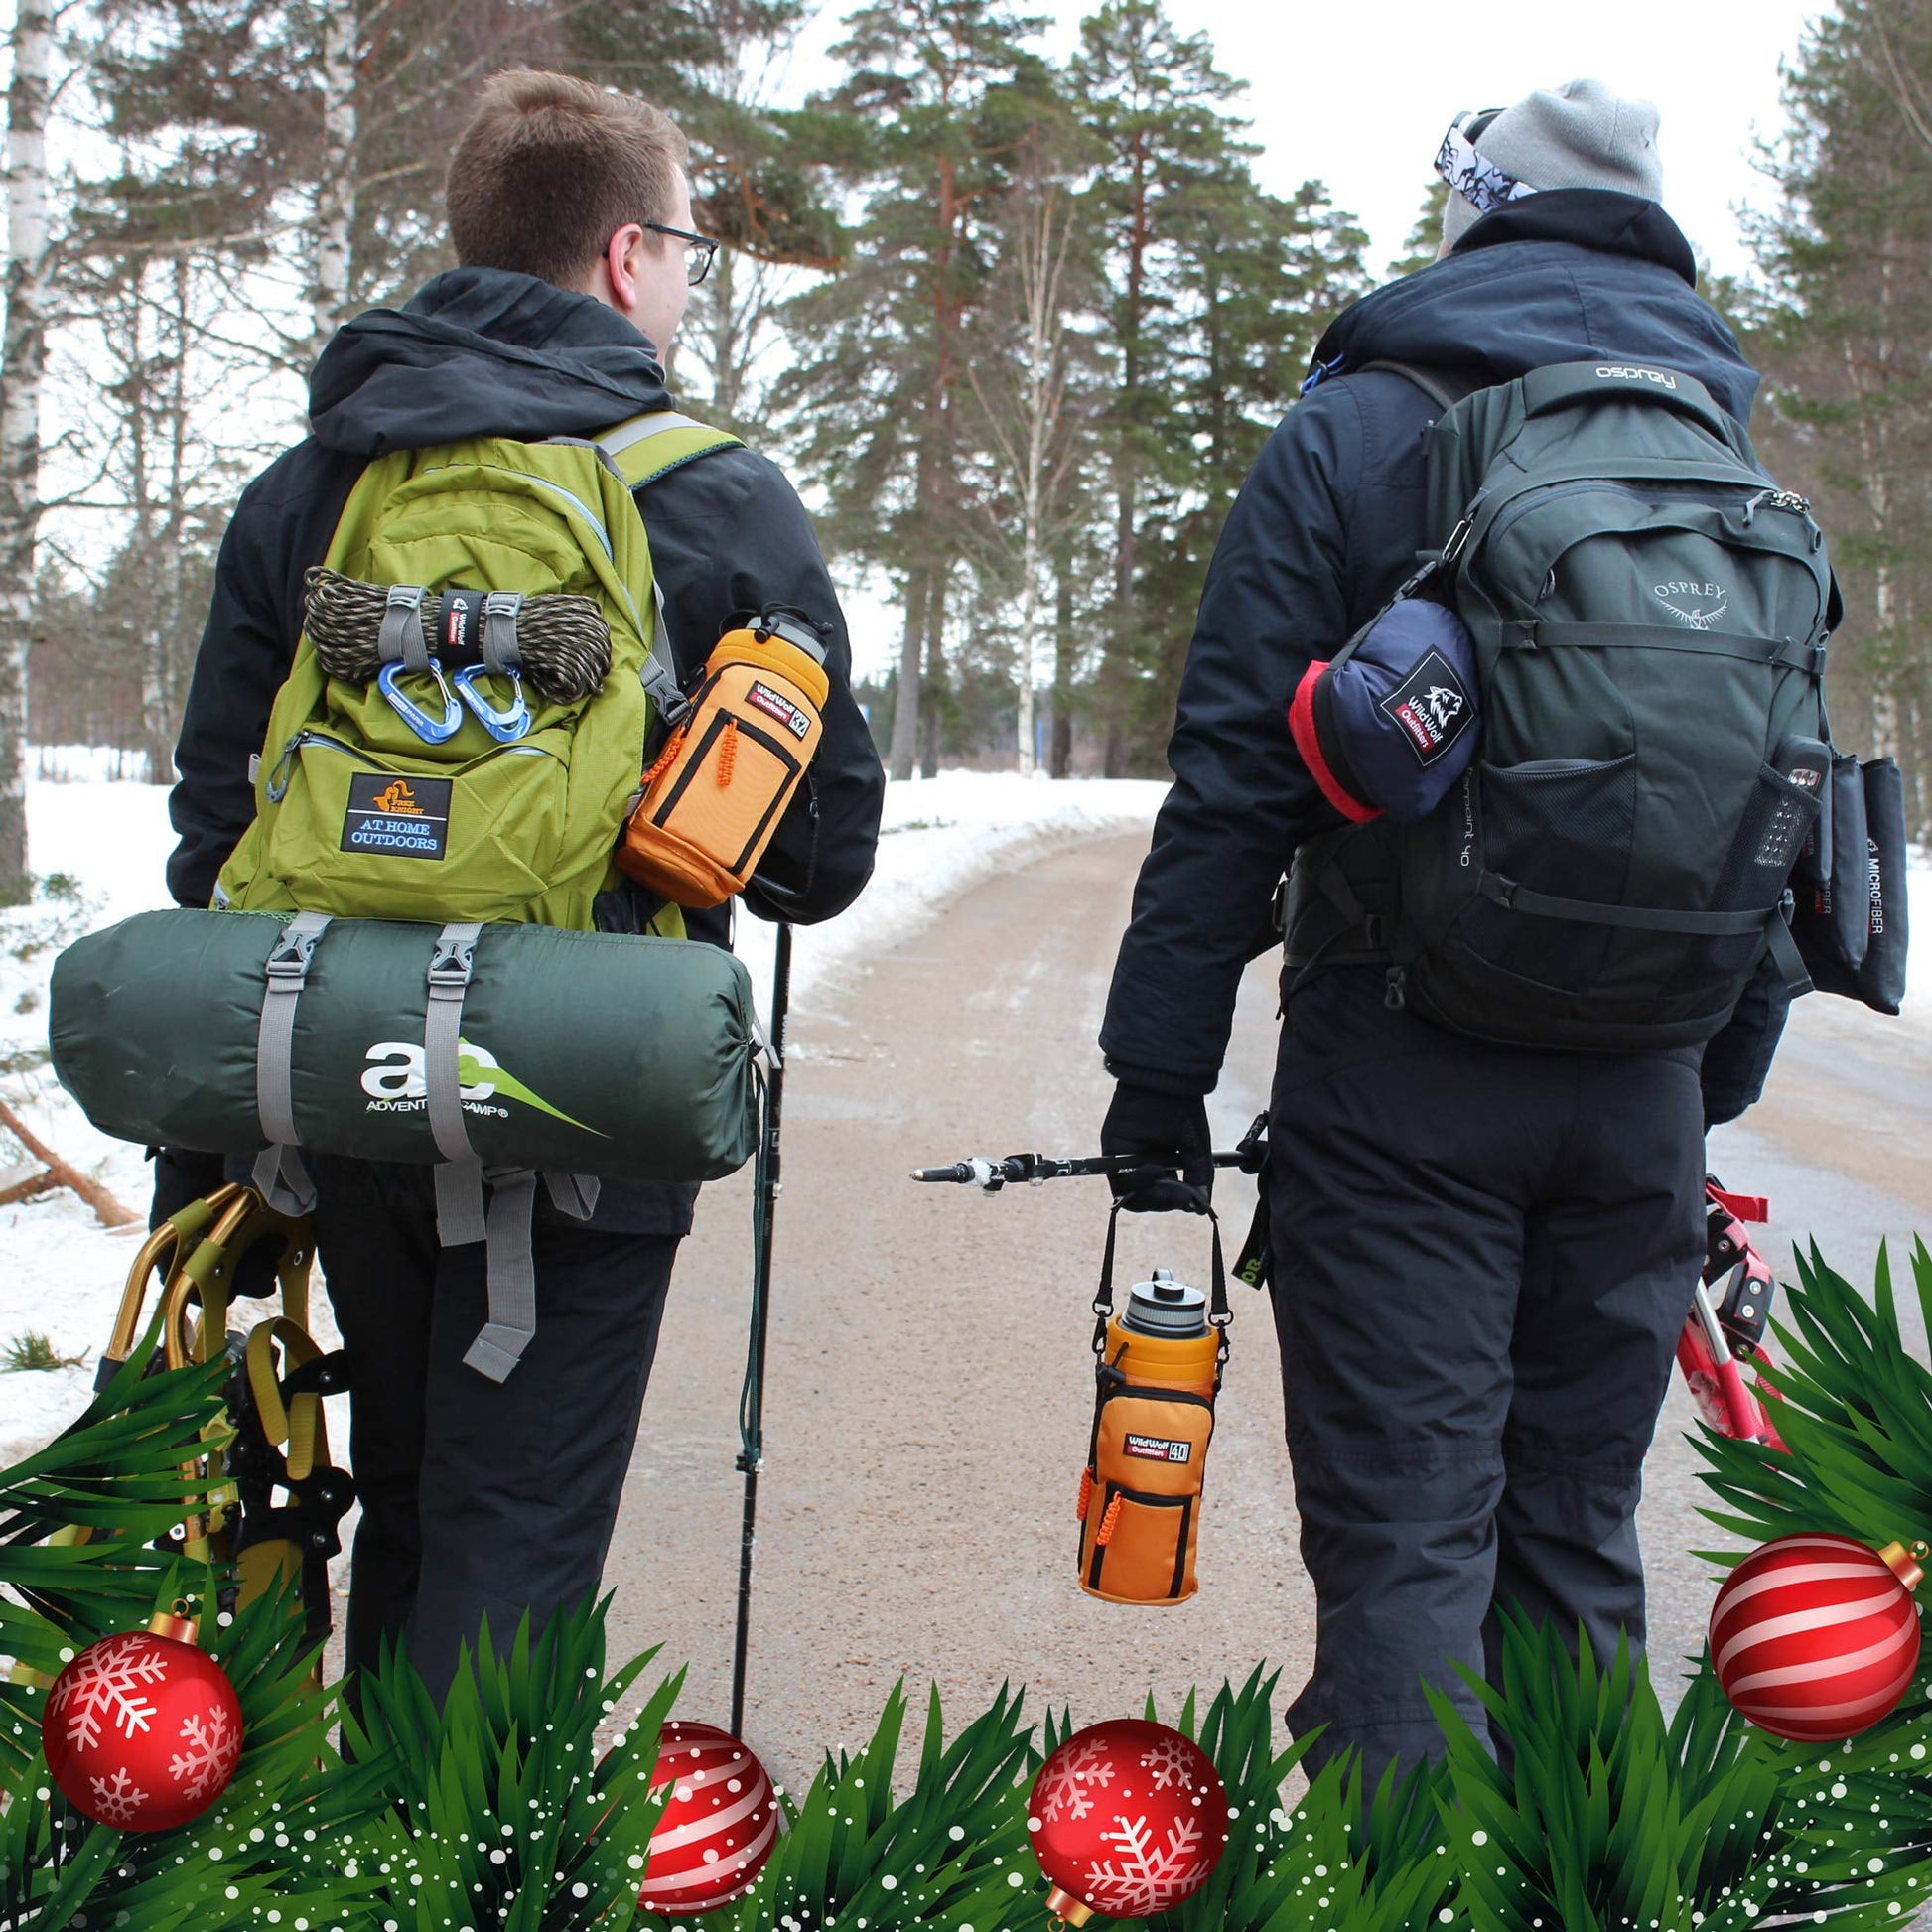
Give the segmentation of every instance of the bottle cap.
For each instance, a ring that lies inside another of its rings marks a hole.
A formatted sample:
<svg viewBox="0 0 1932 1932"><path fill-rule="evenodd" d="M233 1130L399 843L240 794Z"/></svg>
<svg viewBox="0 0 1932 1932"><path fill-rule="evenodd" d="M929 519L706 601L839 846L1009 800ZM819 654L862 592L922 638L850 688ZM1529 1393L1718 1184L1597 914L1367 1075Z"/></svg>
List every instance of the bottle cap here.
<svg viewBox="0 0 1932 1932"><path fill-rule="evenodd" d="M1152 1280L1133 1285L1123 1324L1135 1332L1163 1338L1186 1338L1207 1334L1207 1298L1203 1291L1173 1279L1164 1270L1158 1270Z"/></svg>

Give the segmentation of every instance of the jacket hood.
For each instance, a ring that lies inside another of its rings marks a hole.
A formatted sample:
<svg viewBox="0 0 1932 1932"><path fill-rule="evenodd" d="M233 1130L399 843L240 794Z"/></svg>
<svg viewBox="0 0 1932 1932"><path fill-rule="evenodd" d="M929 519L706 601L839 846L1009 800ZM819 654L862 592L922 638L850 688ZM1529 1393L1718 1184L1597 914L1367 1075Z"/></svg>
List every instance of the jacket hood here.
<svg viewBox="0 0 1932 1932"><path fill-rule="evenodd" d="M599 432L630 417L672 407L656 351L626 319L595 299L523 274L487 268L458 268L435 277L400 310L373 308L346 324L326 346L310 379L310 416L313 433L322 446L366 457L490 433L526 440Z"/></svg>
<svg viewBox="0 0 1932 1932"><path fill-rule="evenodd" d="M1490 382L1508 381L1547 364L1603 357L1659 363L1697 378L1739 423L1746 423L1759 380L1722 317L1695 291L1696 260L1681 231L1656 202L1606 190L1551 190L1499 207L1474 223L1449 256L1374 292L1339 315L1320 340L1306 388L1378 359L1454 370Z"/></svg>

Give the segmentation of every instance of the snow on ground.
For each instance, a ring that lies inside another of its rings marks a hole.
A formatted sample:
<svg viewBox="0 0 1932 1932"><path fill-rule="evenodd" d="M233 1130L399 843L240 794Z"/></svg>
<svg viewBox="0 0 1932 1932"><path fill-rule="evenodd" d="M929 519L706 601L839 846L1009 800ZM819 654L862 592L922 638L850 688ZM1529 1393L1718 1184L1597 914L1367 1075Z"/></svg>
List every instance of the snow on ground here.
<svg viewBox="0 0 1932 1932"><path fill-rule="evenodd" d="M798 931L792 997L798 1006L850 982L873 954L925 924L952 897L995 873L1083 839L1148 829L1166 788L1157 782L1025 780L1015 775L953 772L889 786L876 875L858 903L835 922ZM73 1195L61 1190L40 1200L0 1208L0 1348L28 1330L45 1333L61 1355L86 1355L85 1367L0 1373L0 1464L13 1460L69 1421L89 1400L93 1363L104 1344L141 1229L109 1233ZM167 903L163 867L175 840L166 818L166 788L111 780L112 768L85 748L51 748L31 768L29 804L33 868L78 882L88 913L76 930ZM26 1123L63 1157L97 1173L125 1203L145 1214L151 1184L142 1150L95 1133L45 1068L7 1074L7 1057L45 1045L45 990L55 948L46 946L24 961L13 956L24 935L48 934L49 913L36 907L24 915L0 913L0 1095L25 1102ZM737 938L764 1012L769 1000L774 928L745 917ZM9 1170L12 1148L0 1149L0 1188L32 1170ZM325 1303L318 1297L318 1338L331 1345Z"/></svg>

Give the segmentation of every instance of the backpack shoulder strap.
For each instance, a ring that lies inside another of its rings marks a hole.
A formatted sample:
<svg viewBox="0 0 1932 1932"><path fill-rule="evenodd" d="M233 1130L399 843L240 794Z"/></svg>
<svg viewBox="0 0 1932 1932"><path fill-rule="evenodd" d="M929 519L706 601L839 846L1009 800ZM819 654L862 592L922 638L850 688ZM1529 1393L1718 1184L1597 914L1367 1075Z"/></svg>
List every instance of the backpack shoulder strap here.
<svg viewBox="0 0 1932 1932"><path fill-rule="evenodd" d="M666 409L634 417L596 438L597 446L612 460L632 491L689 462L723 448L743 446L739 437L706 425L676 411Z"/></svg>
<svg viewBox="0 0 1932 1932"><path fill-rule="evenodd" d="M1446 412L1479 389L1491 385L1453 370L1438 368L1423 368L1394 360L1376 359L1349 373L1362 373L1379 370L1396 374L1406 379Z"/></svg>

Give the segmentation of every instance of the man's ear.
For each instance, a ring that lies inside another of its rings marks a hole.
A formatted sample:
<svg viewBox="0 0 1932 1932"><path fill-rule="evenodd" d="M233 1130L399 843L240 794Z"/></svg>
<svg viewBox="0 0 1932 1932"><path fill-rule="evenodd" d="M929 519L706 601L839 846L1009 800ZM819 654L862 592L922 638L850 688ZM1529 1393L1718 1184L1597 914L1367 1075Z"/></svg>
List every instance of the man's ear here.
<svg viewBox="0 0 1932 1932"><path fill-rule="evenodd" d="M644 239L644 231L638 223L628 223L615 231L607 241L603 262L616 306L627 315L635 308L641 293L638 272L638 254Z"/></svg>

